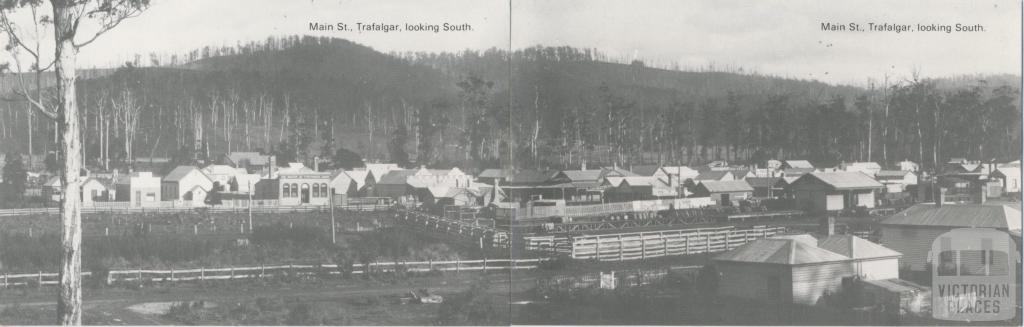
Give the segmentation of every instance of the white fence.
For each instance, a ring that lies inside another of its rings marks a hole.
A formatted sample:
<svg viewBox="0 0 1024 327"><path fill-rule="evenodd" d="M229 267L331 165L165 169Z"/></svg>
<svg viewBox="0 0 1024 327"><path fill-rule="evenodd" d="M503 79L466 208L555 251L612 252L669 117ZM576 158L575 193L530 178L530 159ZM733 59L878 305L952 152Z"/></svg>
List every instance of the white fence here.
<svg viewBox="0 0 1024 327"><path fill-rule="evenodd" d="M235 267L201 268L158 270L137 269L133 270L114 270L109 272L106 281L107 285L119 281L145 281L166 282L239 279L272 277L278 275L303 276L322 274L340 275L341 271L336 264L308 265L285 265ZM353 264L349 272L354 275L364 274L368 271L381 273L402 271L409 272L429 272L433 271L450 272L475 272L483 271L537 269L541 262L551 260L551 258L537 258L533 259L494 259L439 261L401 262L376 262L365 265L360 263ZM0 283L3 287L33 285L57 285L59 281L58 274L38 272L25 274L2 274ZM82 277L91 276L92 272L82 272Z"/></svg>

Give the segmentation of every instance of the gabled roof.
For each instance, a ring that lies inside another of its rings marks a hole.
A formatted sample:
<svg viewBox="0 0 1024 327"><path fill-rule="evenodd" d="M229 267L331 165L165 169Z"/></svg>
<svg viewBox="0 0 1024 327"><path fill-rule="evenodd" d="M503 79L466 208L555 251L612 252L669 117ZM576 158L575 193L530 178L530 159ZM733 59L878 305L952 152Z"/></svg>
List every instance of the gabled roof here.
<svg viewBox="0 0 1024 327"><path fill-rule="evenodd" d="M378 180L382 178L386 174L391 171L400 169L399 165L392 163L365 163L365 169L369 171L373 174L374 178Z"/></svg>
<svg viewBox="0 0 1024 327"><path fill-rule="evenodd" d="M589 182L593 181L594 182L598 181L602 175L602 170L598 169L591 170L562 170L559 174L564 176L573 182L581 182L585 181Z"/></svg>
<svg viewBox="0 0 1024 327"><path fill-rule="evenodd" d="M43 185L43 186L52 187L60 187L62 184L62 180L61 182L60 176L54 176L47 179L47 180Z"/></svg>
<svg viewBox="0 0 1024 327"><path fill-rule="evenodd" d="M775 185L783 178L777 177L749 177L744 180L752 187L755 188L769 188Z"/></svg>
<svg viewBox="0 0 1024 327"><path fill-rule="evenodd" d="M913 173L909 171L895 170L880 170L875 174L876 178L902 178L909 174Z"/></svg>
<svg viewBox="0 0 1024 327"><path fill-rule="evenodd" d="M711 193L738 192L752 192L753 188L745 180L731 181L712 181L701 181L699 185L707 190Z"/></svg>
<svg viewBox="0 0 1024 327"><path fill-rule="evenodd" d="M239 170L245 170L240 168L236 168L226 165L210 165L201 169L201 173L202 172L207 175L235 175L241 173L247 173Z"/></svg>
<svg viewBox="0 0 1024 327"><path fill-rule="evenodd" d="M775 239L788 239L793 240L815 246L818 246L818 239L813 236L809 234L796 234L794 235L777 235L770 238Z"/></svg>
<svg viewBox="0 0 1024 327"><path fill-rule="evenodd" d="M791 184L792 185L817 181L825 184L834 189L839 190L871 189L882 188L883 185L865 174L860 172L846 172L838 171L836 172L814 172L803 175Z"/></svg>
<svg viewBox="0 0 1024 327"><path fill-rule="evenodd" d="M818 243L818 247L855 259L865 259L895 257L903 256L902 254L883 246L852 235L834 235L821 239Z"/></svg>
<svg viewBox="0 0 1024 327"><path fill-rule="evenodd" d="M367 183L367 177L370 176L371 172L367 170L351 170L342 172L348 176L348 177L356 183L357 189L362 189Z"/></svg>
<svg viewBox="0 0 1024 327"><path fill-rule="evenodd" d="M808 169L813 169L815 168L809 161L805 160L785 160L784 162L787 167L791 168Z"/></svg>
<svg viewBox="0 0 1024 327"><path fill-rule="evenodd" d="M714 257L715 261L724 261L792 265L808 264L845 261L850 258L806 243L791 239L763 239L745 244L732 250Z"/></svg>
<svg viewBox="0 0 1024 327"><path fill-rule="evenodd" d="M199 171L198 167L192 166L178 166L172 170L165 176L164 175L163 181L168 182L175 182L179 181L193 171ZM202 174L201 170L199 174Z"/></svg>
<svg viewBox="0 0 1024 327"><path fill-rule="evenodd" d="M703 181L707 180L716 181L720 180L726 176L726 174L731 174L731 172L727 170L722 170L718 171L706 171L702 172L692 179L696 181Z"/></svg>
<svg viewBox="0 0 1024 327"><path fill-rule="evenodd" d="M680 175L686 177L697 176L700 172L687 166L663 166L658 170L667 175Z"/></svg>
<svg viewBox="0 0 1024 327"><path fill-rule="evenodd" d="M941 207L928 203L922 203L913 206L882 221L881 224L888 225L935 226L942 227L964 227L995 228L1009 230L1021 230L1021 210L1011 205L999 204L942 204Z"/></svg>
<svg viewBox="0 0 1024 327"><path fill-rule="evenodd" d="M278 170L278 174L300 174L311 173L316 172L308 167L301 163L288 163L288 166L282 168Z"/></svg>
<svg viewBox="0 0 1024 327"><path fill-rule="evenodd" d="M605 179L605 184L617 187L623 185L623 184L634 187L644 186L655 187L668 187L667 183L657 177L649 176L630 176L626 177L609 177Z"/></svg>
<svg viewBox="0 0 1024 327"><path fill-rule="evenodd" d="M1021 176L1021 167L999 167L991 174L996 175L1000 175L1006 177L1014 176L1019 177Z"/></svg>
<svg viewBox="0 0 1024 327"><path fill-rule="evenodd" d="M109 180L93 177L87 177L82 183L83 187L89 183L97 183L105 188L109 189L112 186Z"/></svg>

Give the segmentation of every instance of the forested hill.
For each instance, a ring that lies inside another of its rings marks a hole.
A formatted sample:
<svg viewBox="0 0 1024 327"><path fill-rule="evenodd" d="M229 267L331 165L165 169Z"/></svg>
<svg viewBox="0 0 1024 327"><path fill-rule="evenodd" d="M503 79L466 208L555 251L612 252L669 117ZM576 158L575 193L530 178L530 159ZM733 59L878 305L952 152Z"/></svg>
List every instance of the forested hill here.
<svg viewBox="0 0 1024 327"><path fill-rule="evenodd" d="M617 64L595 50L564 47L536 47L509 52L495 49L482 52L385 54L343 39L287 37L227 48L203 48L155 67L127 66L86 79L79 88L86 115L83 122L87 161L96 166L106 156L115 167L135 157L171 157L180 164L230 151L271 151L289 159L309 161L313 156L331 157L340 146L372 159L473 168L498 165L498 158L510 155L518 167L575 167L585 160L591 164L698 163L711 160L756 161L769 157L810 159L824 163L854 160L896 161L908 158L928 162L947 157L1019 157L1019 147L1008 146L1019 138L1019 119L1004 119L1017 112L1019 81L1005 77L972 77L932 81L909 81L882 91L734 72L687 72L649 67L640 61ZM27 152L28 138L24 105L0 106L0 150ZM53 148L52 123L34 118L33 149L37 155ZM955 117L964 125L951 128Z"/></svg>

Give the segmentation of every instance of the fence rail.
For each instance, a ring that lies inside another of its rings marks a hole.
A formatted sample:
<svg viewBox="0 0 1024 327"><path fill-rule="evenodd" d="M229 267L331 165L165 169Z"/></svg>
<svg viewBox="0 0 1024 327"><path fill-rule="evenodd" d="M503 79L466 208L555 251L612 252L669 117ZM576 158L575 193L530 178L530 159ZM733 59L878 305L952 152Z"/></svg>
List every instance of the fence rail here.
<svg viewBox="0 0 1024 327"><path fill-rule="evenodd" d="M326 264L308 265L291 264L287 265L266 265L243 267L228 267L155 270L151 269L115 270L109 272L105 283L110 284L116 281L142 281L147 280L169 282L205 280L223 280L270 277L283 274L294 276L304 276L321 274L338 275L342 273L337 264ZM352 265L349 272L354 275L364 274L368 271L381 273L402 271L409 272L428 272L432 271L459 272L536 269L541 262L552 260L551 258L536 258L532 259L491 259L439 261L397 262L374 262L366 264L358 263ZM58 285L58 273L38 273L4 274L0 277L0 284L4 287L32 285ZM91 276L93 272L82 272L82 277Z"/></svg>
<svg viewBox="0 0 1024 327"><path fill-rule="evenodd" d="M214 206L210 207L192 207L188 206L176 207L133 207L111 206L86 206L82 208L82 214L105 213L173 213L196 212L223 213L248 213L250 208L233 206L223 207ZM251 208L253 213L289 213L312 212L326 212L330 210L330 206L303 205L299 206L255 206ZM23 209L0 209L0 217L35 215L54 215L59 213L60 208L27 208ZM355 205L336 205L335 209L353 211L383 211L391 209L391 205L371 204L359 204Z"/></svg>
<svg viewBox="0 0 1024 327"><path fill-rule="evenodd" d="M688 229L610 234L569 236L565 235L531 236L525 237L525 248L529 250L568 254L574 259L596 259L602 261L624 261L676 255L699 254L726 251L755 240L774 236L785 231L785 227L773 227L759 226L748 229L736 229L730 225L726 227Z"/></svg>

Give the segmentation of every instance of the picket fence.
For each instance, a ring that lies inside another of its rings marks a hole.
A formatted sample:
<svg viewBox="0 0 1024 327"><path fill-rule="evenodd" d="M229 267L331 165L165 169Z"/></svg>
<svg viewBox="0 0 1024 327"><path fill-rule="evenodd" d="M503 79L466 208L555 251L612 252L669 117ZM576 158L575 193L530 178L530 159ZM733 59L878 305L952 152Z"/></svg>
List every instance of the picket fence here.
<svg viewBox="0 0 1024 327"><path fill-rule="evenodd" d="M272 277L277 275L304 276L323 274L336 275L342 274L337 264L306 265L290 264L265 266L201 268L158 270L141 269L129 270L111 270L107 276L106 283L152 280L158 282L200 281L209 280L224 280ZM354 275L365 274L367 270L380 273L401 271L412 272L428 272L435 271L460 273L499 270L521 270L538 268L541 262L552 260L552 258L534 258L532 259L495 259L405 262L374 262L366 264L359 263L353 264L350 273ZM0 284L4 287L32 285L57 285L59 281L58 273L32 273L12 274L4 273ZM81 272L82 277L92 276L92 272Z"/></svg>
<svg viewBox="0 0 1024 327"><path fill-rule="evenodd" d="M594 216L601 216L618 214L641 213L681 209L702 208L715 204L708 196L698 198L691 198L644 200L584 205L548 206L530 206L520 209L511 209L516 220L555 217L568 217L572 218Z"/></svg>

